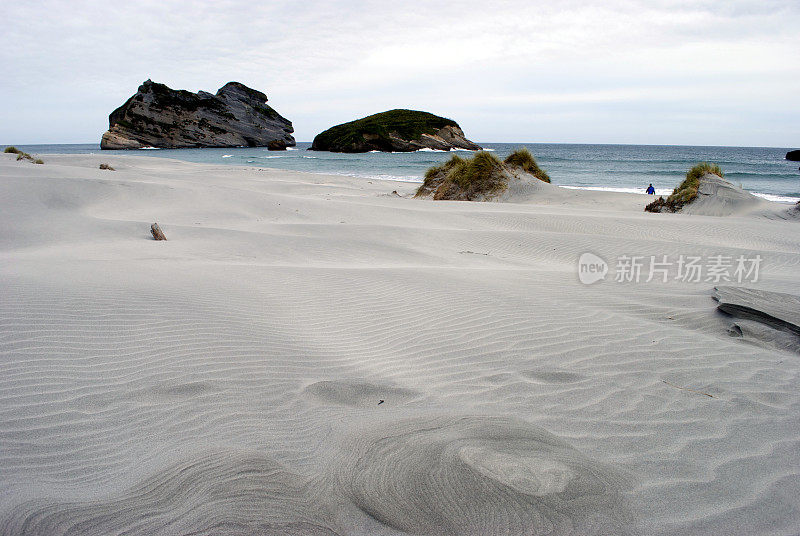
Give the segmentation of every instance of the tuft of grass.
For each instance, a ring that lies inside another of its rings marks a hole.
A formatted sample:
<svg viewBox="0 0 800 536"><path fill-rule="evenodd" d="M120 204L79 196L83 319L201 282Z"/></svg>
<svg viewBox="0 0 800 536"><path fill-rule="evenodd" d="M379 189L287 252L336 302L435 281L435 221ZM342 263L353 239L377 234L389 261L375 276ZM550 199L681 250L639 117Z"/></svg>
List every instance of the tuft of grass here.
<svg viewBox="0 0 800 536"><path fill-rule="evenodd" d="M472 158L465 159L455 155L442 165L431 168L426 174L425 180L416 193L416 197L426 196L432 193L435 200L472 200L482 196L492 196L504 190L507 183L506 169L501 161L491 153L481 151L474 154Z"/></svg>
<svg viewBox="0 0 800 536"><path fill-rule="evenodd" d="M701 162L694 166L687 172L686 177L683 182L674 189L672 194L665 200L661 198L649 204L645 207L645 211L652 212L676 212L686 205L695 200L698 194L700 178L708 174L716 175L723 179L724 174L718 165L707 162Z"/></svg>
<svg viewBox="0 0 800 536"><path fill-rule="evenodd" d="M44 164L44 161L40 159L34 159L34 157L27 153L20 150L13 146L5 147L4 153L15 154L17 155L16 161L27 160L33 163L38 164Z"/></svg>
<svg viewBox="0 0 800 536"><path fill-rule="evenodd" d="M423 183L416 192L415 197L421 197L426 196L436 191L443 182L452 169L463 164L463 159L457 155L452 155L452 157L441 165L432 167L427 170L425 176Z"/></svg>
<svg viewBox="0 0 800 536"><path fill-rule="evenodd" d="M492 187L496 181L494 179L494 175L503 170L502 164L498 158L489 152L483 151L478 151L472 158L464 160L459 164L454 167L448 175L448 177L462 188L485 192L488 187Z"/></svg>
<svg viewBox="0 0 800 536"><path fill-rule="evenodd" d="M476 152L473 157L465 159L455 155L443 164L430 168L426 173L424 182L417 191L415 197L425 197L433 194L433 199L472 200L480 196L490 197L503 191L507 186L509 177L521 170L534 176L544 182L550 182L549 176L539 167L531 153L524 147L513 152L502 162L491 153L484 151Z"/></svg>
<svg viewBox="0 0 800 536"><path fill-rule="evenodd" d="M685 180L679 185L667 199L667 204L677 205L678 209L684 205L689 203L696 198L699 185L699 179L706 174L713 174L722 178L724 175L718 165L706 162L701 162L694 166L687 172Z"/></svg>
<svg viewBox="0 0 800 536"><path fill-rule="evenodd" d="M507 166L521 169L525 172L535 176L535 177L544 182L550 183L551 181L547 173L539 167L535 159L528 149L524 147L521 147L510 154L504 161Z"/></svg>

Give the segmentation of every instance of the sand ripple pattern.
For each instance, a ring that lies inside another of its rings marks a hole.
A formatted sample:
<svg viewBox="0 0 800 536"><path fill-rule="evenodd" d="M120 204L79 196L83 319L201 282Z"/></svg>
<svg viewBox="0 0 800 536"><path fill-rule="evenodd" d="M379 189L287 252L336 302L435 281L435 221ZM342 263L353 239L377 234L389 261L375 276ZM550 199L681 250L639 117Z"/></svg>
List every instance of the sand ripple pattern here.
<svg viewBox="0 0 800 536"><path fill-rule="evenodd" d="M352 454L340 468L340 484L343 491L359 509L385 525L410 534L625 534L628 516L619 492L625 479L578 452L562 440L535 426L511 419L482 417L412 419L393 424L387 429L359 434L352 447Z"/></svg>
<svg viewBox="0 0 800 536"><path fill-rule="evenodd" d="M337 533L315 523L307 485L298 477L290 473L270 459L260 455L227 453L209 455L191 461L170 466L117 498L107 501L58 504L22 504L0 527L2 535L28 535L32 536L133 534L192 535L224 534L229 535L332 535Z"/></svg>

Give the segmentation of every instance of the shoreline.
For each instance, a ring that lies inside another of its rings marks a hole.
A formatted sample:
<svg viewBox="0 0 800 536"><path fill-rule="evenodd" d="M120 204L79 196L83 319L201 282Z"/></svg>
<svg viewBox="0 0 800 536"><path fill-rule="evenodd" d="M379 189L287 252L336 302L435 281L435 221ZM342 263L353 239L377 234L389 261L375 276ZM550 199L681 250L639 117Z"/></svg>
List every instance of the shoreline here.
<svg viewBox="0 0 800 536"><path fill-rule="evenodd" d="M252 166L247 164L222 162L218 163L197 162L167 157L158 157L145 154L121 154L118 150L112 154L107 152L87 153L37 153L37 156L48 157L81 157L88 156L99 157L103 156L129 158L150 158L197 165L219 166L237 168L242 170L259 169L269 170L275 172L302 173L324 177L343 177L367 181L375 181L416 185L422 184L422 179L417 180L389 177L359 175L354 173L297 170L267 166ZM602 192L614 194L630 194L651 199L655 199L661 196L666 197L672 193L672 188L657 189L655 195L646 194L643 188L639 189L635 188L595 186L578 186L553 183L553 186L569 190L575 190L587 192ZM754 195L768 202L783 206L790 206L800 202L800 198L789 197L749 191ZM421 152L437 152L448 153L448 151L437 151L429 150ZM465 150L458 150L462 152L474 152ZM290 150L300 150L294 148Z"/></svg>
<svg viewBox="0 0 800 536"><path fill-rule="evenodd" d="M687 169L701 160L722 160L728 163L722 166L728 179L760 197L774 202L789 203L800 201L800 178L793 167L787 165L779 151L765 151L758 148L734 148L655 146L608 145L588 146L583 144L567 145L540 144L533 149L556 183L569 188L604 189L611 191L643 192L649 182L654 184L659 195L667 195L682 181ZM466 152L420 151L410 153L348 154L303 151L304 145L301 141L295 150L285 152L268 152L263 148L153 150L127 152L131 156L154 156L214 164L264 166L325 174L332 174L382 180L396 180L400 182L420 182L427 169L444 161L452 154L467 154ZM42 151L49 154L63 153L68 146L32 146L28 152L62 147L55 151ZM517 144L492 144L491 148L501 157ZM102 152L94 147L94 154L122 154L126 152L109 151ZM680 165L675 158L686 163Z"/></svg>

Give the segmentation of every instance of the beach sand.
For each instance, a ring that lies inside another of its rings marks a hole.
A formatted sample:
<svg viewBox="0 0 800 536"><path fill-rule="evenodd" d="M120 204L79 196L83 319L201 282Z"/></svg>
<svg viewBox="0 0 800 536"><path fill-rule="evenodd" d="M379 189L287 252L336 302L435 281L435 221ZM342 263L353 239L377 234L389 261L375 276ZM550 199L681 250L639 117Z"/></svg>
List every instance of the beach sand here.
<svg viewBox="0 0 800 536"><path fill-rule="evenodd" d="M724 285L797 295L800 284L800 226L787 207L770 204L729 217L643 213L647 196L544 187L506 203L436 202L411 198L417 185L266 169L203 165L140 156L50 155L38 166L2 154L0 177L0 534L377 534L727 534L796 534L800 523L800 362L796 333L718 311L713 287ZM638 257L761 258L757 280L691 282L670 277L617 283L619 258ZM578 258L590 252L609 264L607 279L588 286L578 280ZM152 223L157 221L169 240L158 242L149 237ZM724 299L750 299L748 293L727 292ZM105 161L117 171L97 169Z"/></svg>

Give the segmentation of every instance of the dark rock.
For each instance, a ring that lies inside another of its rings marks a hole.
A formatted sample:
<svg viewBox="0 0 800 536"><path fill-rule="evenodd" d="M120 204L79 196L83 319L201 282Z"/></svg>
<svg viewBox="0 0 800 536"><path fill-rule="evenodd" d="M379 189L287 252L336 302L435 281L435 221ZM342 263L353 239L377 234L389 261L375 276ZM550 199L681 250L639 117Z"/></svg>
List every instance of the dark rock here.
<svg viewBox="0 0 800 536"><path fill-rule="evenodd" d="M287 149L287 145L285 141L281 139L271 140L267 145L268 151L284 151Z"/></svg>
<svg viewBox="0 0 800 536"><path fill-rule="evenodd" d="M646 204L645 211L648 212L658 213L665 212L675 212L667 203L663 196L660 197L647 205Z"/></svg>
<svg viewBox="0 0 800 536"><path fill-rule="evenodd" d="M791 161L800 161L800 150L793 150L786 153L785 159Z"/></svg>
<svg viewBox="0 0 800 536"><path fill-rule="evenodd" d="M481 147L465 138L463 131L455 121L425 112L402 109L396 109L335 126L317 135L312 144L311 150L353 153L374 151L393 152L410 152L426 148L445 151L457 148L480 151Z"/></svg>
<svg viewBox="0 0 800 536"><path fill-rule="evenodd" d="M156 222L151 225L151 233L155 241L165 241L167 240L164 234Z"/></svg>
<svg viewBox="0 0 800 536"><path fill-rule="evenodd" d="M249 146L266 146L273 141L283 142L287 146L295 146L292 123L266 104L267 95L237 82L230 82L218 90L216 95L202 91L195 93L183 90L174 90L164 85L147 80L139 87L137 93L109 115L109 130L102 136L101 149L137 149L145 147L172 148L226 147Z"/></svg>

